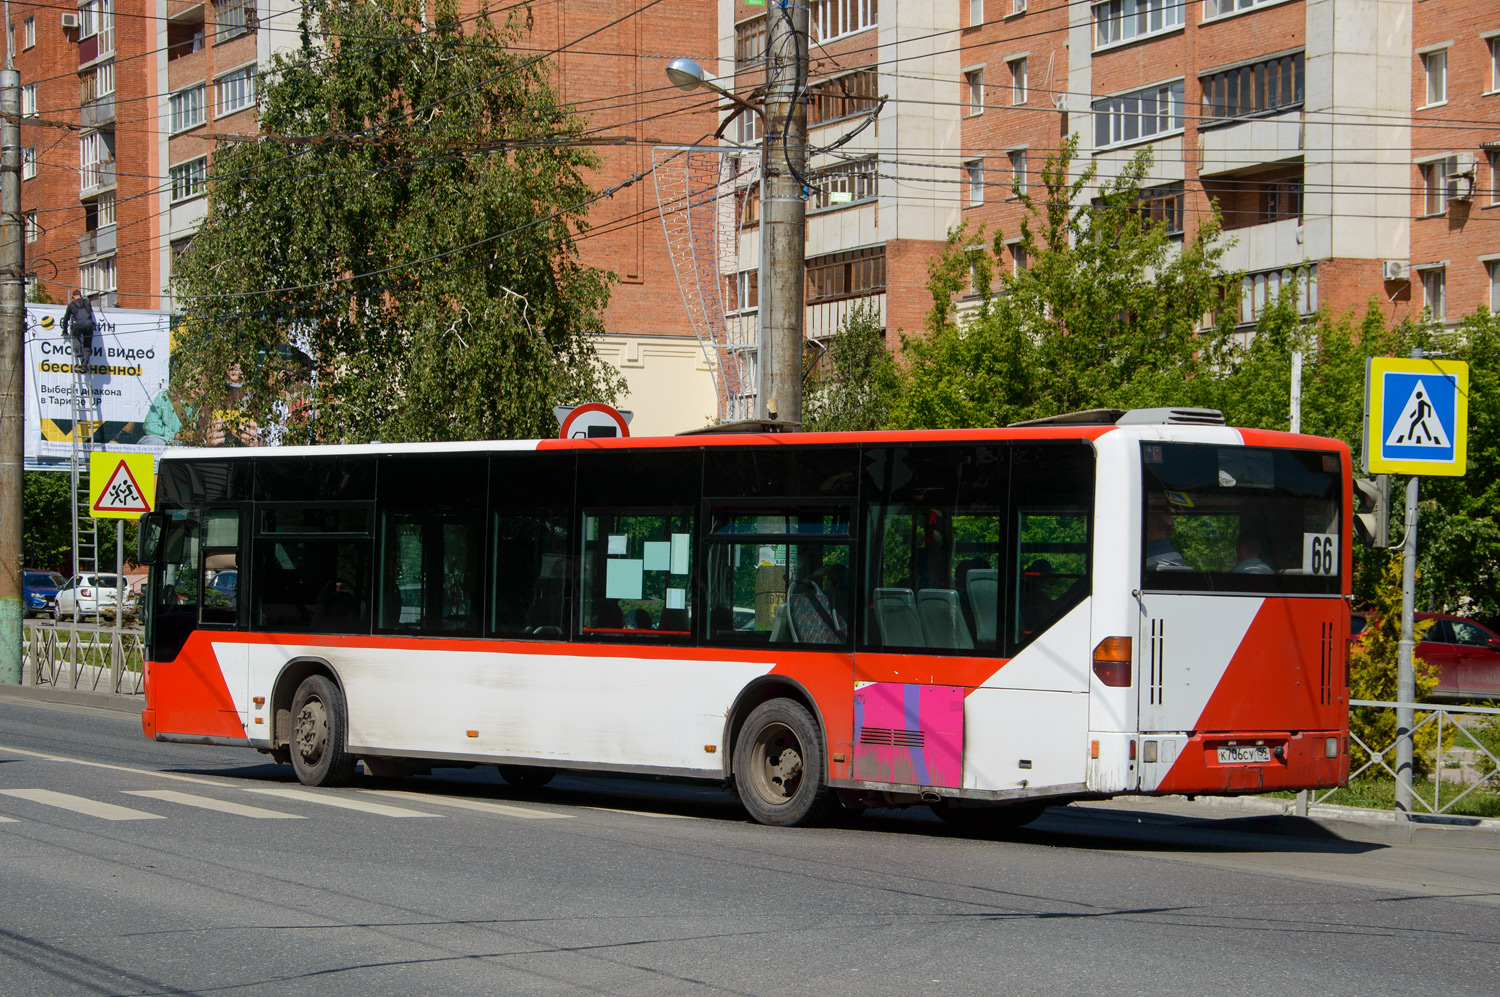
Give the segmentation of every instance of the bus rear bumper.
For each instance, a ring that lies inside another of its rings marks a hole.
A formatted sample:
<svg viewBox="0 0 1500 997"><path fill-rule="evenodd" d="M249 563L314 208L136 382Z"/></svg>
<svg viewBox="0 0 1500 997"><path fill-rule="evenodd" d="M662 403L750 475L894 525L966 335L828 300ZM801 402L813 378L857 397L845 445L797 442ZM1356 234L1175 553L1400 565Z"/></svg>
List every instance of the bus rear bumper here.
<svg viewBox="0 0 1500 997"><path fill-rule="evenodd" d="M1190 734L1142 735L1140 749L1141 791L1176 794L1232 794L1336 787L1347 783L1349 770L1348 737L1346 730L1285 732L1202 732Z"/></svg>

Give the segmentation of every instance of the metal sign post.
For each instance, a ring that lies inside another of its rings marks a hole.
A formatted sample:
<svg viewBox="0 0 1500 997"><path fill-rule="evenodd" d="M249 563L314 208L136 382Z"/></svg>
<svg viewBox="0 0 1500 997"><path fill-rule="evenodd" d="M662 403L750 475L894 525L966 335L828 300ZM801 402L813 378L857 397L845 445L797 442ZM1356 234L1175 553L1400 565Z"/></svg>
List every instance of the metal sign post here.
<svg viewBox="0 0 1500 997"><path fill-rule="evenodd" d="M1412 813L1414 756L1412 735L1415 723L1414 626L1413 622L1416 568L1419 479L1421 475L1462 476L1466 469L1468 370L1466 363L1427 358L1417 349L1411 359L1371 358L1367 364L1364 448L1365 472L1407 474L1405 537L1402 547L1403 573L1401 635L1398 647L1397 728L1395 805L1398 820L1408 820Z"/></svg>

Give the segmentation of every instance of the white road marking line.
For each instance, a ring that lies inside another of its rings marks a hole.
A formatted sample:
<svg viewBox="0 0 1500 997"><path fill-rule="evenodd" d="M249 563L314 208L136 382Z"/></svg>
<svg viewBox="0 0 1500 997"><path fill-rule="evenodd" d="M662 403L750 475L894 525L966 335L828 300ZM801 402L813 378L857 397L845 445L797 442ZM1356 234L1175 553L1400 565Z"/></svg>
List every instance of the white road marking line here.
<svg viewBox="0 0 1500 997"><path fill-rule="evenodd" d="M408 799L413 801L491 813L528 819L571 819L572 815L508 805L486 801L394 790L362 790L367 793L395 798Z"/></svg>
<svg viewBox="0 0 1500 997"><path fill-rule="evenodd" d="M99 762L90 761L12 747L0 744L0 751L56 762L62 762L165 779L226 788L232 788L235 784L207 778Z"/></svg>
<svg viewBox="0 0 1500 997"><path fill-rule="evenodd" d="M123 792L132 795L155 799L232 815L258 819L305 819L302 815L298 815L171 790L133 790Z"/></svg>
<svg viewBox="0 0 1500 997"><path fill-rule="evenodd" d="M16 818L13 818L4 816L0 816L0 823L14 822L18 822Z"/></svg>
<svg viewBox="0 0 1500 997"><path fill-rule="evenodd" d="M310 792L305 790L285 788L256 788L242 787L248 792L272 796L304 802L324 805L392 817L436 817L440 815L352 798Z"/></svg>
<svg viewBox="0 0 1500 997"><path fill-rule="evenodd" d="M668 819L699 819L688 815L683 815L657 812L590 806L585 806L581 809L648 817Z"/></svg>
<svg viewBox="0 0 1500 997"><path fill-rule="evenodd" d="M0 789L0 794L12 796L90 816L112 821L165 819L159 815L45 789Z"/></svg>

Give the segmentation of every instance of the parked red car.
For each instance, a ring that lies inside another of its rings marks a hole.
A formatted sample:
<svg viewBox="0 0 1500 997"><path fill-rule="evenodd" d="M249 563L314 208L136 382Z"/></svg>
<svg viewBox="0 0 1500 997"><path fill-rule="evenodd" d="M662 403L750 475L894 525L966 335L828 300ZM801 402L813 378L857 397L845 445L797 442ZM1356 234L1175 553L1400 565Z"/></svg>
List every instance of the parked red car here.
<svg viewBox="0 0 1500 997"><path fill-rule="evenodd" d="M1500 635L1471 620L1443 614L1417 613L1414 619L1434 621L1415 651L1420 658L1438 667L1438 684L1429 695L1428 700L1455 700L1500 699ZM1366 622L1362 613L1352 617L1352 629L1355 639L1363 630Z"/></svg>

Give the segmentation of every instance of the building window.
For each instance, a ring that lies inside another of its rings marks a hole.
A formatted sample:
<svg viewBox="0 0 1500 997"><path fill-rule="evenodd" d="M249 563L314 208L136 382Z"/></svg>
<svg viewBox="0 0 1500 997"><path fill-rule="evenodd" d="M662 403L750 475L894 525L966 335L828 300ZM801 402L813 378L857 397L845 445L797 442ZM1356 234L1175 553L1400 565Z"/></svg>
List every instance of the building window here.
<svg viewBox="0 0 1500 997"><path fill-rule="evenodd" d="M80 40L96 37L95 58L106 56L114 51L113 0L89 0L79 6L80 29L79 34Z"/></svg>
<svg viewBox="0 0 1500 997"><path fill-rule="evenodd" d="M1022 105L1026 103L1028 98L1027 79L1027 58L1014 59L1009 63L1012 77L1013 105Z"/></svg>
<svg viewBox="0 0 1500 997"><path fill-rule="evenodd" d="M967 113L971 116L980 114L983 110L984 100L983 69L969 71L964 73Z"/></svg>
<svg viewBox="0 0 1500 997"><path fill-rule="evenodd" d="M1142 190L1137 209L1143 218L1151 223L1163 225L1168 235L1178 235L1184 232L1185 201L1184 182L1178 181L1174 183Z"/></svg>
<svg viewBox="0 0 1500 997"><path fill-rule="evenodd" d="M35 20L33 16L27 16L23 22L23 48L28 49L34 47L36 43L36 39Z"/></svg>
<svg viewBox="0 0 1500 997"><path fill-rule="evenodd" d="M113 60L99 65L81 79L81 103L88 104L95 100L113 93L115 89L115 66Z"/></svg>
<svg viewBox="0 0 1500 997"><path fill-rule="evenodd" d="M169 279L175 279L179 271L180 262L192 245L192 236L170 242Z"/></svg>
<svg viewBox="0 0 1500 997"><path fill-rule="evenodd" d="M1489 307L1492 314L1500 314L1500 261L1491 261L1487 263L1489 282Z"/></svg>
<svg viewBox="0 0 1500 997"><path fill-rule="evenodd" d="M38 110L36 85L32 83L22 85L21 102L21 109L22 117L38 117Z"/></svg>
<svg viewBox="0 0 1500 997"><path fill-rule="evenodd" d="M983 160L979 159L964 163L966 185L968 190L968 200L970 208L984 203L985 188Z"/></svg>
<svg viewBox="0 0 1500 997"><path fill-rule="evenodd" d="M878 76L874 69L865 69L820 82L809 87L807 110L807 122L809 127L867 112L875 107L878 102Z"/></svg>
<svg viewBox="0 0 1500 997"><path fill-rule="evenodd" d="M1426 106L1440 105L1447 102L1447 50L1442 50L1422 55L1426 78Z"/></svg>
<svg viewBox="0 0 1500 997"><path fill-rule="evenodd" d="M1491 205L1500 204L1500 150L1492 150L1487 153L1490 181L1490 188L1489 201Z"/></svg>
<svg viewBox="0 0 1500 997"><path fill-rule="evenodd" d="M1095 25L1095 47L1100 48L1180 28L1185 24L1185 11L1188 4L1179 0L1106 0L1093 4L1093 14Z"/></svg>
<svg viewBox="0 0 1500 997"><path fill-rule="evenodd" d="M205 84L199 84L169 96L170 130L175 133L201 125L205 122Z"/></svg>
<svg viewBox="0 0 1500 997"><path fill-rule="evenodd" d="M1026 12L1027 8L1027 0L1013 0L1013 14L1021 14Z"/></svg>
<svg viewBox="0 0 1500 997"><path fill-rule="evenodd" d="M1500 92L1500 37L1492 37L1487 41L1488 46L1491 75L1490 92Z"/></svg>
<svg viewBox="0 0 1500 997"><path fill-rule="evenodd" d="M255 0L218 0L216 5L217 19L217 30L214 42L219 44L248 33L254 26L255 8Z"/></svg>
<svg viewBox="0 0 1500 997"><path fill-rule="evenodd" d="M984 22L984 0L969 0L968 6L969 10L969 26L974 27L981 26Z"/></svg>
<svg viewBox="0 0 1500 997"><path fill-rule="evenodd" d="M24 220L25 242L30 243L36 242L39 238L39 227L37 219L37 210L31 210L24 213Z"/></svg>
<svg viewBox="0 0 1500 997"><path fill-rule="evenodd" d="M114 179L112 167L114 156L115 137L113 131L96 131L83 134L80 138L80 190L85 191L111 183Z"/></svg>
<svg viewBox="0 0 1500 997"><path fill-rule="evenodd" d="M254 104L256 99L256 67L251 65L222 76L216 80L216 116L222 116L242 110Z"/></svg>
<svg viewBox="0 0 1500 997"><path fill-rule="evenodd" d="M95 228L105 228L116 225L116 195L113 191L100 196L94 204Z"/></svg>
<svg viewBox="0 0 1500 997"><path fill-rule="evenodd" d="M736 119L736 128L739 145L749 145L761 141L764 129L761 116L746 110L740 113Z"/></svg>
<svg viewBox="0 0 1500 997"><path fill-rule="evenodd" d="M767 37L767 19L763 14L753 19L735 24L735 56L736 70L759 64L764 62Z"/></svg>
<svg viewBox="0 0 1500 997"><path fill-rule="evenodd" d="M1017 241L1008 244L1013 266L1013 273L1017 275L1029 268L1029 260L1023 242Z"/></svg>
<svg viewBox="0 0 1500 997"><path fill-rule="evenodd" d="M192 8L191 20L169 20L167 24L167 60L171 61L201 50L206 46L206 36L203 21L202 7Z"/></svg>
<svg viewBox="0 0 1500 997"><path fill-rule="evenodd" d="M35 147L26 147L22 149L22 180L35 178L37 174L37 152Z"/></svg>
<svg viewBox="0 0 1500 997"><path fill-rule="evenodd" d="M1222 120L1273 112L1303 103L1305 89L1304 52L1298 52L1205 75L1200 78L1204 117L1209 120Z"/></svg>
<svg viewBox="0 0 1500 997"><path fill-rule="evenodd" d="M758 307L758 287L759 273L757 269L740 271L726 279L728 298L726 311L731 314L742 314L756 311Z"/></svg>
<svg viewBox="0 0 1500 997"><path fill-rule="evenodd" d="M1021 149L1009 151L1008 155L1011 167L1013 190L1016 195L1025 195L1028 190L1027 167L1027 150Z"/></svg>
<svg viewBox="0 0 1500 997"><path fill-rule="evenodd" d="M761 197L761 185L759 180L738 188L735 193L736 207L736 215L740 225L745 227L757 225L760 219Z"/></svg>
<svg viewBox="0 0 1500 997"><path fill-rule="evenodd" d="M80 282L85 295L91 297L117 291L116 257L110 256L80 266Z"/></svg>
<svg viewBox="0 0 1500 997"><path fill-rule="evenodd" d="M207 157L202 157L171 167L169 171L172 188L171 202L175 203L201 196L206 192Z"/></svg>
<svg viewBox="0 0 1500 997"><path fill-rule="evenodd" d="M1450 186L1449 181L1450 168L1456 163L1451 157L1442 160L1421 164L1420 168L1424 187L1424 199L1423 214L1429 216L1445 214Z"/></svg>
<svg viewBox="0 0 1500 997"><path fill-rule="evenodd" d="M848 298L885 290L885 246L881 246L824 255L806 261L807 283L807 304Z"/></svg>
<svg viewBox="0 0 1500 997"><path fill-rule="evenodd" d="M846 206L871 201L877 197L877 175L873 158L853 162L843 163L814 171L809 178L813 191L808 207L809 210Z"/></svg>
<svg viewBox="0 0 1500 997"><path fill-rule="evenodd" d="M1445 319L1446 270L1440 267L1420 271L1424 295L1424 305L1433 319L1441 321Z"/></svg>
<svg viewBox="0 0 1500 997"><path fill-rule="evenodd" d="M1240 324L1250 324L1257 321L1268 305L1275 304L1286 289L1295 288L1298 315L1307 316L1317 311L1317 264L1309 264L1298 267L1247 274L1242 281L1240 308Z"/></svg>
<svg viewBox="0 0 1500 997"><path fill-rule="evenodd" d="M825 42L874 27L877 23L878 0L813 0L810 4L810 28L813 41Z"/></svg>
<svg viewBox="0 0 1500 997"><path fill-rule="evenodd" d="M1238 11L1242 11L1264 3L1278 2L1278 0L1205 0L1205 19L1229 15Z"/></svg>
<svg viewBox="0 0 1500 997"><path fill-rule="evenodd" d="M1135 92L1103 98L1093 103L1096 148L1104 148L1174 132L1183 129L1184 82L1179 80L1172 83Z"/></svg>
<svg viewBox="0 0 1500 997"><path fill-rule="evenodd" d="M1291 219L1300 219L1303 212L1303 183L1299 181L1264 183L1260 185L1259 222L1265 223Z"/></svg>

